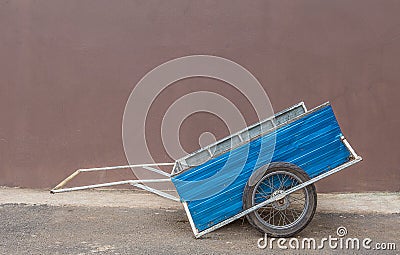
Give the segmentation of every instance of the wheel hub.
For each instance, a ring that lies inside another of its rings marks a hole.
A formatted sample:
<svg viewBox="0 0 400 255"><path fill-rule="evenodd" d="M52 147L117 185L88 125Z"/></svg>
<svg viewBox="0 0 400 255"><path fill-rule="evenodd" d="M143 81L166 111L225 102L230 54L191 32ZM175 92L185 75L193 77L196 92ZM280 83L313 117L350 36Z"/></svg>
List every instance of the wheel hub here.
<svg viewBox="0 0 400 255"><path fill-rule="evenodd" d="M284 210L288 207L290 203L288 197L286 196L281 199L277 200L272 203L273 208L279 210ZM285 192L282 190L277 190L272 193L272 197L274 197L283 193Z"/></svg>

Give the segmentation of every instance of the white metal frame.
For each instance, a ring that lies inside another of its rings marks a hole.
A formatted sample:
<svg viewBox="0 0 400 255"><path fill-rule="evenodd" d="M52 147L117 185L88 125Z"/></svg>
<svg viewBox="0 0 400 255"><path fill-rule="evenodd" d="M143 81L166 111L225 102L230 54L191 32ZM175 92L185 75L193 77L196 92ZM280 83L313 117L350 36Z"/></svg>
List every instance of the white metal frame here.
<svg viewBox="0 0 400 255"><path fill-rule="evenodd" d="M171 181L170 174L164 172L154 167L159 166L174 166L175 163L159 163L155 164L149 164L129 165L121 166L101 167L82 169L77 170L61 182L49 192L54 193L60 193L81 190L97 188L114 186L118 185L129 184L136 187L153 193L168 199L179 202L180 199L172 195L162 191L154 189L150 187L142 185L148 183L156 183L169 182ZM130 168L141 168L160 174L169 178L158 179L140 180L128 180L98 184L89 185L72 187L68 188L64 188L64 186L78 175L78 174L86 172L105 171L121 169L127 169Z"/></svg>

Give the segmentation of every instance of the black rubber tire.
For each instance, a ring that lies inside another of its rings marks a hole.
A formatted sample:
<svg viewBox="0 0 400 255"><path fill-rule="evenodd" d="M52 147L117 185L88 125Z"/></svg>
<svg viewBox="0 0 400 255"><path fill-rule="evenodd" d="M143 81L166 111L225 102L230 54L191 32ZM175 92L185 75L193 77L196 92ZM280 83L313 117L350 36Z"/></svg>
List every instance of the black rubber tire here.
<svg viewBox="0 0 400 255"><path fill-rule="evenodd" d="M294 225L290 227L285 229L273 228L263 223L257 216L255 211L251 212L245 216L251 225L261 232L273 237L288 237L293 236L301 231L309 224L313 217L316 209L317 203L317 195L314 183L305 187L308 195L308 206L304 215L301 220ZM304 182L310 179L306 172L299 167L293 164L284 162L274 162L267 165L267 169L259 169L266 172L259 177L259 180L255 184L251 185L248 182L245 188L243 198L243 205L245 210L253 206L253 196L254 190L257 186L257 183L261 181L263 177L271 173L278 171L288 172L296 176L303 182Z"/></svg>

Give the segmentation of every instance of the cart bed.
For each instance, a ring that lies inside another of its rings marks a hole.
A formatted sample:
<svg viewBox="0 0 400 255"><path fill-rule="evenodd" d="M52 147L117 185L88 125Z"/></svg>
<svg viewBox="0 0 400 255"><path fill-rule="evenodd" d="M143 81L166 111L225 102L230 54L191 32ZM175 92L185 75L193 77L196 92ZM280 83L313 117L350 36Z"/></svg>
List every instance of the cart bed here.
<svg viewBox="0 0 400 255"><path fill-rule="evenodd" d="M292 108L282 113L275 119L260 122L258 126L263 125L262 134L252 136L249 128L247 133L249 141L243 140L243 132L236 143L237 147L219 154L217 149L223 145L223 141L215 145L214 151L209 148L203 149L177 162L172 179L181 200L187 204L187 212L197 231L201 232L243 211L242 197L246 183L253 172L269 162L273 153L271 162L289 162L297 165L304 169L311 178L337 167L349 161L351 153L341 140L342 133L330 104L326 103L308 112L299 110L299 106ZM196 198L221 186L226 185L225 189L209 197L196 200ZM222 169L229 159L229 169L216 178L212 177ZM193 185L187 182L196 182L211 177L204 185ZM238 176L233 182L227 183L228 179L237 172ZM191 160L201 164L191 167L187 162ZM228 139L235 145L234 139L237 135L233 135ZM275 147L271 145L277 135ZM202 164L200 160L206 159L209 159ZM270 123L276 124L275 128ZM247 154L247 159L242 157Z"/></svg>

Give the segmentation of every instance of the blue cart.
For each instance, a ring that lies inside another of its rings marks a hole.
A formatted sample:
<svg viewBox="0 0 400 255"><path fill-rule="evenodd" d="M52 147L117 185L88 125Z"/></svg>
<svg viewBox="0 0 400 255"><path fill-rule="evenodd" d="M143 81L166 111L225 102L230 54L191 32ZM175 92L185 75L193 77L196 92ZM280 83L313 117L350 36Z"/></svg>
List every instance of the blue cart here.
<svg viewBox="0 0 400 255"><path fill-rule="evenodd" d="M317 196L314 183L319 180L342 170L362 160L356 153L344 137L338 124L330 103L323 104L311 110L307 110L303 101L275 115L182 158L173 163L148 164L95 168L79 169L50 191L55 193L125 184L129 184L172 200L181 202L186 212L195 237L200 237L242 217L246 217L250 224L260 231L274 237L286 237L295 235L307 226L314 214L317 204ZM131 180L67 188L63 187L81 172L103 171L135 167L144 168L167 177L161 179L139 180ZM145 185L147 183L173 181L178 197ZM162 165L172 167L171 175L157 168Z"/></svg>

